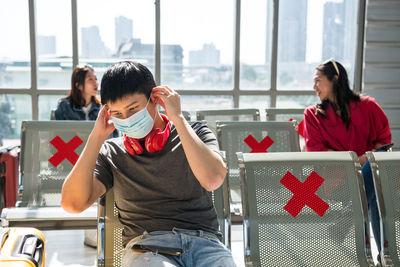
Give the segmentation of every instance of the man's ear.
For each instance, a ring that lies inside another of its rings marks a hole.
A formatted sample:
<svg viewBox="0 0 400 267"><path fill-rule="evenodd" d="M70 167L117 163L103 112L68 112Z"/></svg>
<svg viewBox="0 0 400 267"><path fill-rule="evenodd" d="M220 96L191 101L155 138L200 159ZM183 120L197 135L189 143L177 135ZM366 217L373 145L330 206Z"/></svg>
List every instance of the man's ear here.
<svg viewBox="0 0 400 267"><path fill-rule="evenodd" d="M158 97L154 95L153 91L150 96L150 99L152 103L156 104L157 102Z"/></svg>

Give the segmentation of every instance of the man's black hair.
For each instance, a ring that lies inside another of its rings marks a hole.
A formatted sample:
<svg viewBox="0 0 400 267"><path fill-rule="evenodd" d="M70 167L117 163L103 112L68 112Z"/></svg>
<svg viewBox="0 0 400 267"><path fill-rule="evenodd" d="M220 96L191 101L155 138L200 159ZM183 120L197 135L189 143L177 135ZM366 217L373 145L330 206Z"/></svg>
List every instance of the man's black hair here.
<svg viewBox="0 0 400 267"><path fill-rule="evenodd" d="M153 76L149 69L140 63L133 61L123 61L112 65L107 69L102 78L101 85L101 92L100 92L102 104L112 103L123 98L126 95L135 93L144 94L148 98L150 97L152 89L156 86Z"/></svg>

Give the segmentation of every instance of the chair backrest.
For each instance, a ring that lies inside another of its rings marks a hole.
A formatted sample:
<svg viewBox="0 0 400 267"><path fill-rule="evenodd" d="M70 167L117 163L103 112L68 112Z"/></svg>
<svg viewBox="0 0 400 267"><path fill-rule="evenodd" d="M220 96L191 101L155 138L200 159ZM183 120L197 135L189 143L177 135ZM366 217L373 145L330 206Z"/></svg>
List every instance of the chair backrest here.
<svg viewBox="0 0 400 267"><path fill-rule="evenodd" d="M103 213L99 214L98 223L98 244L97 248L98 252L98 267L117 267L121 266L122 258L122 232L123 228L118 219L118 211L115 205L113 189L110 189L105 196L105 205L102 209ZM223 235L222 240L228 249L230 249L231 235L231 227L229 201L229 186L227 178L221 187L211 193L211 195L216 210L221 233Z"/></svg>
<svg viewBox="0 0 400 267"><path fill-rule="evenodd" d="M382 245L381 259L385 264L382 266L400 266L400 211L399 207L400 199L400 152L367 152L367 156L370 162L373 176L379 211L381 216L381 239Z"/></svg>
<svg viewBox="0 0 400 267"><path fill-rule="evenodd" d="M50 120L55 120L55 113L56 109L52 109L51 112L50 116Z"/></svg>
<svg viewBox="0 0 400 267"><path fill-rule="evenodd" d="M290 119L296 120L299 122L303 120L304 115L304 108L291 108L287 109L283 108L269 108L265 109L267 121L272 121L276 120L283 121L287 121Z"/></svg>
<svg viewBox="0 0 400 267"><path fill-rule="evenodd" d="M74 165L69 160L73 161L77 159L84 147L88 137L94 125L94 121L23 121L21 131L21 181L23 188L22 197L17 206L26 207L60 206L62 184Z"/></svg>
<svg viewBox="0 0 400 267"><path fill-rule="evenodd" d="M353 152L294 152L290 153L237 153L241 173L243 201L245 260L246 266L374 266L369 245L368 218L368 212L361 169L357 155Z"/></svg>
<svg viewBox="0 0 400 267"><path fill-rule="evenodd" d="M295 152L300 151L298 134L295 128L296 121L288 122L290 121L251 121L253 122L245 121L241 122L229 121L217 121L217 138L219 143L220 149L225 151L228 165L228 174L229 184L231 189L239 188L240 184L239 169L237 162L236 152L242 152L246 153L252 150L248 144L244 141L250 134L259 142L268 136L272 139L273 143L267 150L269 152Z"/></svg>
<svg viewBox="0 0 400 267"><path fill-rule="evenodd" d="M222 234L222 241L228 249L231 249L231 216L230 205L229 182L228 177L226 177L223 184L216 190L212 192L212 198L215 209L216 209L217 217L219 225L219 229ZM223 157L226 164L226 155L225 151L220 151Z"/></svg>
<svg viewBox="0 0 400 267"><path fill-rule="evenodd" d="M216 120L227 121L260 121L260 114L258 109L223 109L221 110L200 110L196 111L197 120L206 120L209 128L216 134Z"/></svg>
<svg viewBox="0 0 400 267"><path fill-rule="evenodd" d="M182 111L184 110L180 111L182 112L182 114L187 121L191 121L191 119L190 112L186 111ZM160 110L161 115L162 114L166 114L165 111L166 110Z"/></svg>
<svg viewBox="0 0 400 267"><path fill-rule="evenodd" d="M118 211L115 205L113 189L110 189L104 197L105 199L105 205L102 209L102 214L100 214L98 221L98 247L97 245L98 254L97 267L120 267L122 263L122 252L123 248L122 243L122 235L123 227L120 223L118 217Z"/></svg>

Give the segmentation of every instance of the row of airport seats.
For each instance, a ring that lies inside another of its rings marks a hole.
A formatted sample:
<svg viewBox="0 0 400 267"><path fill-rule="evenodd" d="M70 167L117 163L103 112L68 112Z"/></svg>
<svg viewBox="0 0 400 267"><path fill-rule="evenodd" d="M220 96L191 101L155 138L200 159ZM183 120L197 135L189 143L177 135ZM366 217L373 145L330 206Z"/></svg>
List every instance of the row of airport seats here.
<svg viewBox="0 0 400 267"><path fill-rule="evenodd" d="M34 226L42 230L61 229L92 228L96 227L97 213L95 205L82 214L76 215L69 214L60 208L61 188L65 178L73 167L68 157L64 157L62 153L58 153L58 147L68 147L69 142L75 146L70 156L73 161L80 154L95 122L81 121L52 121L23 121L21 131L21 154L20 177L20 193L18 199L17 208L3 209L2 214L2 225L15 226L25 226L29 221L29 226ZM235 120L240 119L246 120L245 115L251 114L249 120L259 119L259 109L232 109L221 111L200 111L196 113L204 119L211 119L211 116L222 116L222 118ZM61 157L63 161L52 163L48 160L53 157L55 161ZM183 113L188 120L188 112ZM227 156L230 161L231 155Z"/></svg>
<svg viewBox="0 0 400 267"><path fill-rule="evenodd" d="M32 122L24 122L22 126L21 181L23 188L18 208L4 210L2 214L2 224L10 226L18 226L31 225L43 230L52 229L60 229L95 228L97 224L97 209L96 204L83 214L74 215L64 212L59 206L61 187L66 176L72 168L72 164L66 159L56 166L49 162L49 158L56 154L57 150L54 145L50 145L49 142L59 136L66 144L75 136L82 140L82 144L78 145L75 151L79 156L93 126L93 122L63 121L44 122L34 121ZM250 145L244 144L243 140L251 134L258 143L268 135L275 142L267 148L268 152L298 151L298 137L294 128L295 122L281 122L295 135L279 131L275 135L273 127L266 127L276 122L270 121L255 121L233 122L229 120L240 119L244 116L237 113L232 113L226 117L221 117L229 121L214 122L221 149L226 150L226 157L229 167L228 178L220 189L213 192L213 198L224 237L224 244L230 245L230 214L229 199L232 195L229 194L230 182L232 188L240 189L239 167L237 163L236 152L240 151L244 153L251 152ZM275 148L278 144L278 140L293 140L294 150L285 150ZM106 202L111 204L106 205L105 211L113 210L113 216L117 216L111 197L107 193ZM109 216L99 216L99 225L106 225L106 219L113 218ZM238 128L242 128L244 133L231 134L234 129L235 123ZM111 243L118 245L118 238ZM242 202L240 197L238 204L242 206ZM99 255L106 254L104 249ZM205 115L204 119L212 120ZM103 234L107 233L103 228ZM103 246L98 246L100 250ZM231 139L235 137L239 139Z"/></svg>
<svg viewBox="0 0 400 267"><path fill-rule="evenodd" d="M244 109L234 108L232 109L204 110L197 110L193 112L183 110L182 113L186 120L190 121L193 120L205 120L208 118L210 122L218 120L261 120L261 113L259 109ZM303 117L304 108L268 108L264 110L266 116L266 120L287 120L292 119L296 120L301 121ZM50 119L55 121L55 108L51 112ZM236 115L236 119L231 117ZM161 113L165 113L162 109ZM251 117L249 119L245 117Z"/></svg>
<svg viewBox="0 0 400 267"><path fill-rule="evenodd" d="M243 212L244 260L246 266L375 266L372 261L368 210L360 164L357 155L353 152L321 152L245 153L237 152L237 159L240 170ZM400 212L398 204L400 200L400 152L382 153L369 152L368 157L370 161L381 215L382 247L381 257L383 266L400 266ZM121 266L121 256L122 242L121 238L122 228L118 220L118 212L114 204L113 190L106 193L106 203L104 212L99 218L98 266ZM224 234L223 242L230 248L230 222L227 201L230 183L226 179L223 186L213 193L221 230Z"/></svg>

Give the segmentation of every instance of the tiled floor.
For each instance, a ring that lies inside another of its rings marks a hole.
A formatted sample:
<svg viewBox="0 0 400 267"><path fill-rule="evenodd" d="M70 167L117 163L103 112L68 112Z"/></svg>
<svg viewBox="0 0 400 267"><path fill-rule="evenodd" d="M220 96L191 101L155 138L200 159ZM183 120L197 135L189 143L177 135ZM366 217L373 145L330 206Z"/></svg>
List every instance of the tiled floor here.
<svg viewBox="0 0 400 267"><path fill-rule="evenodd" d="M70 230L66 231L43 231L46 239L46 267L59 267L68 266L72 267L91 266L96 266L96 260L97 250L93 248L88 247L83 244L84 232L83 230Z"/></svg>
<svg viewBox="0 0 400 267"><path fill-rule="evenodd" d="M97 253L96 249L88 247L83 244L84 232L83 230L75 230L71 231L46 231L44 232L46 239L46 267L61 267L65 266L74 267L88 266L92 267L96 267L96 257ZM243 252L243 246L242 225L234 225L232 228L232 253L238 267L244 267ZM373 245L372 250L374 258L376 258L377 251L374 240L370 240Z"/></svg>

